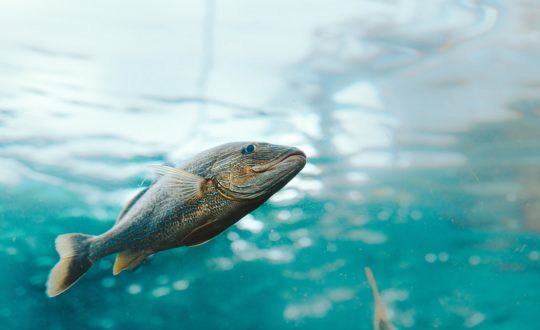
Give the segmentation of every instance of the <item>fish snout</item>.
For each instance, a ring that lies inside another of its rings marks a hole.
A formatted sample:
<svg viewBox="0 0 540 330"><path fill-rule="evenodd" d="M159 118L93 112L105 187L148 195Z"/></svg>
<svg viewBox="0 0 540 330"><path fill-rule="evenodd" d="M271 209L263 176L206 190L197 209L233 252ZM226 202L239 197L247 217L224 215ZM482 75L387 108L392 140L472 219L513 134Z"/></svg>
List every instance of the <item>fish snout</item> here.
<svg viewBox="0 0 540 330"><path fill-rule="evenodd" d="M291 162L298 163L299 166L300 164L302 169L305 165L307 161L307 157L305 153L301 150L297 148L291 148L290 150L280 162Z"/></svg>
<svg viewBox="0 0 540 330"><path fill-rule="evenodd" d="M260 165L254 166L252 167L252 171L256 173L266 172L282 165L296 165L301 169L305 166L307 159L306 155L303 151L299 149L291 146L288 150L283 153L278 157L272 161L268 163Z"/></svg>

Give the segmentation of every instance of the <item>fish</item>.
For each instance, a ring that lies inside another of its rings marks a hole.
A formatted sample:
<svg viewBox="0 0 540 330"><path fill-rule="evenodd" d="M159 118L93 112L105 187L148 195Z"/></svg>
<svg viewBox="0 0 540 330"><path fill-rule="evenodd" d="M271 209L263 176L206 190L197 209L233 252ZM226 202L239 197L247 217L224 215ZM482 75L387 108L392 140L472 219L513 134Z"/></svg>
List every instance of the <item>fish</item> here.
<svg viewBox="0 0 540 330"><path fill-rule="evenodd" d="M99 260L109 255L117 253L113 269L114 276L127 269L133 269L157 252L179 247L189 247L205 243L221 233L261 205L283 187L303 169L307 160L306 154L298 148L271 144L264 142L231 142L203 151L188 159L179 166L151 165L158 178L148 187L139 192L124 206L111 229L97 236L75 233L59 235L54 242L60 259L50 272L46 286L46 296L55 297L69 289Z"/></svg>
<svg viewBox="0 0 540 330"><path fill-rule="evenodd" d="M374 312L373 329L376 330L397 330L394 326L389 320L386 313L386 306L382 301L379 294L378 287L373 274L369 267L365 267L364 270L369 283L373 293L375 310Z"/></svg>

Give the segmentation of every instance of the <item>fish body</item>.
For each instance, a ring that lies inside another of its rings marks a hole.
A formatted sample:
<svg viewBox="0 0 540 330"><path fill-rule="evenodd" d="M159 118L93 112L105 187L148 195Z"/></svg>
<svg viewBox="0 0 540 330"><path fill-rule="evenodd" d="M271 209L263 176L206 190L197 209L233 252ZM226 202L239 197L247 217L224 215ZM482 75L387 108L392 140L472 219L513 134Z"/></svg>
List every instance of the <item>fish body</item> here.
<svg viewBox="0 0 540 330"><path fill-rule="evenodd" d="M113 270L115 275L123 270L136 267L150 255L160 251L183 246L191 246L201 244L216 236L258 207L299 173L306 163L306 155L297 148L262 143L236 142L222 145L200 153L178 167L156 166L152 167L160 176L152 185L137 194L121 211L114 226L106 232L98 236L79 234L70 234L60 235L56 240L56 247L61 259L51 271L47 285L47 295L53 297L63 292L73 285L96 261L111 254L118 253Z"/></svg>

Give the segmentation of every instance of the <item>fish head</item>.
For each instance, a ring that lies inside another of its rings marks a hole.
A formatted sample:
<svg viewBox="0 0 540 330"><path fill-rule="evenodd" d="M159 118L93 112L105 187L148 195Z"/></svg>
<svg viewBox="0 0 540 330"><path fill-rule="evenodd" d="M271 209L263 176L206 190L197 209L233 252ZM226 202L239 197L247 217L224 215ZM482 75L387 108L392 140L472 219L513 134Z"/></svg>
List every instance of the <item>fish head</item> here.
<svg viewBox="0 0 540 330"><path fill-rule="evenodd" d="M240 200L267 199L285 185L302 170L306 163L306 154L298 148L259 142L236 142L223 145L212 167L211 172L221 194L230 199Z"/></svg>

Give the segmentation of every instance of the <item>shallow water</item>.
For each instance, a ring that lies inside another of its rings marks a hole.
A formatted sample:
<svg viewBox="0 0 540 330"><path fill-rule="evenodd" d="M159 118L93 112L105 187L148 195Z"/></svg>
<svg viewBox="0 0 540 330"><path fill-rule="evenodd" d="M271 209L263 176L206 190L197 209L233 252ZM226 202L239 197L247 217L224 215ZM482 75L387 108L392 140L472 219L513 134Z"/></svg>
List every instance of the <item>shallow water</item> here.
<svg viewBox="0 0 540 330"><path fill-rule="evenodd" d="M0 328L101 329L143 328L229 329L371 329L373 301L362 267L372 267L393 323L400 329L530 329L539 320L540 226L540 97L540 65L540 7L535 1L340 1L314 3L310 1L155 2L151 3L112 2L67 3L49 0L38 3L28 1L0 2L0 292ZM310 161L300 176L258 210L206 245L160 253L134 272L111 276L112 256L100 261L75 287L53 300L45 296L45 280L57 257L53 245L56 235L69 232L100 233L110 228L121 207L151 176L146 165L178 162L200 150L228 141L255 139L296 146L307 152Z"/></svg>

